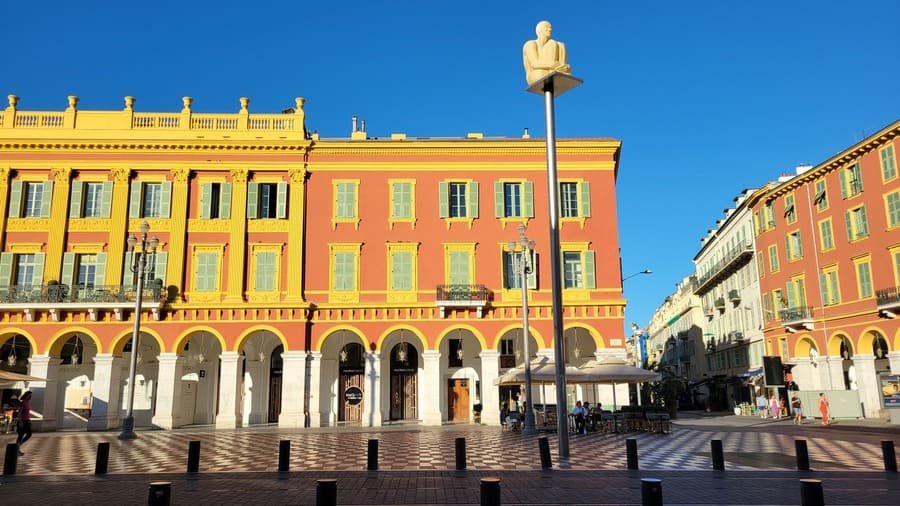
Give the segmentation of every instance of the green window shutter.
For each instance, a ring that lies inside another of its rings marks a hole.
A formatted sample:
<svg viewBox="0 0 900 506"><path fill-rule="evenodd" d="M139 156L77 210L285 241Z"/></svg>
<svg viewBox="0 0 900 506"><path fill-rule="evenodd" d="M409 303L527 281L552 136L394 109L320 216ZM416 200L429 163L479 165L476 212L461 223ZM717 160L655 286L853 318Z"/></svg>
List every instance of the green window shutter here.
<svg viewBox="0 0 900 506"><path fill-rule="evenodd" d="M40 216L45 218L50 216L52 199L53 187L53 181L45 181L43 184L41 207Z"/></svg>
<svg viewBox="0 0 900 506"><path fill-rule="evenodd" d="M138 181L132 181L130 187L129 210L129 218L141 218L141 205L142 187L142 183Z"/></svg>
<svg viewBox="0 0 900 506"><path fill-rule="evenodd" d="M218 255L214 253L200 253L197 259L198 266L197 277L197 291L214 291L217 289L216 284L216 276L218 259Z"/></svg>
<svg viewBox="0 0 900 506"><path fill-rule="evenodd" d="M112 197L113 183L108 181L107 182L103 182L101 200L101 216L107 218L111 217L111 207Z"/></svg>
<svg viewBox="0 0 900 506"><path fill-rule="evenodd" d="M785 236L785 246L786 256L788 260L790 260L794 258L794 254L792 248L792 242L791 235L789 234Z"/></svg>
<svg viewBox="0 0 900 506"><path fill-rule="evenodd" d="M827 286L827 282L826 277L824 273L820 273L819 280L819 286L821 297L823 301L826 305L830 303L828 296Z"/></svg>
<svg viewBox="0 0 900 506"><path fill-rule="evenodd" d="M525 217L534 218L534 212L533 183L528 181L523 183L523 214Z"/></svg>
<svg viewBox="0 0 900 506"><path fill-rule="evenodd" d="M349 182L336 184L335 190L336 194L335 210L336 218L350 219L355 218L356 198L356 184Z"/></svg>
<svg viewBox="0 0 900 506"><path fill-rule="evenodd" d="M340 252L335 254L334 261L334 290L351 291L355 290L355 254L347 252Z"/></svg>
<svg viewBox="0 0 900 506"><path fill-rule="evenodd" d="M76 253L66 252L63 256L63 260L61 278L60 283L71 287L73 279Z"/></svg>
<svg viewBox="0 0 900 506"><path fill-rule="evenodd" d="M579 182L579 196L580 216L585 217L591 217L591 199L590 184L588 181Z"/></svg>
<svg viewBox="0 0 900 506"><path fill-rule="evenodd" d="M106 281L105 279L107 262L107 253L103 252L99 252L96 256L96 271L95 275L94 282L96 286L101 287L105 285Z"/></svg>
<svg viewBox="0 0 900 506"><path fill-rule="evenodd" d="M829 283L831 287L832 293L832 301L835 303L840 303L841 297L840 293L840 289L837 278L837 272L829 272Z"/></svg>
<svg viewBox="0 0 900 506"><path fill-rule="evenodd" d="M585 287L591 289L596 288L595 263L595 252L589 250L583 252Z"/></svg>
<svg viewBox="0 0 900 506"><path fill-rule="evenodd" d="M796 241L796 258L799 258L803 256L803 248L802 243L801 232L798 230L795 235Z"/></svg>
<svg viewBox="0 0 900 506"><path fill-rule="evenodd" d="M167 261L167 252L157 252L155 258L154 279L159 279L163 281L163 287L166 283Z"/></svg>
<svg viewBox="0 0 900 506"><path fill-rule="evenodd" d="M827 221L822 222L822 231L823 249L829 249L833 248L834 244L833 233L832 234L831 222Z"/></svg>
<svg viewBox="0 0 900 506"><path fill-rule="evenodd" d="M256 253L256 276L254 289L257 291L274 291L274 272L275 268L274 253L267 252Z"/></svg>
<svg viewBox="0 0 900 506"><path fill-rule="evenodd" d="M887 196L888 218L888 226L892 227L900 225L900 192L895 192Z"/></svg>
<svg viewBox="0 0 900 506"><path fill-rule="evenodd" d="M258 216L258 183L248 183L247 204L247 219L256 219Z"/></svg>
<svg viewBox="0 0 900 506"><path fill-rule="evenodd" d="M470 262L469 253L464 251L456 251L450 253L450 284L457 285L466 285L470 284Z"/></svg>
<svg viewBox="0 0 900 506"><path fill-rule="evenodd" d="M406 182L392 183L392 198L393 202L392 217L396 219L407 219L412 218L412 187L411 183Z"/></svg>
<svg viewBox="0 0 900 506"><path fill-rule="evenodd" d="M527 289L537 289L537 282L538 260L538 254L533 249L531 252L531 271L527 275Z"/></svg>
<svg viewBox="0 0 900 506"><path fill-rule="evenodd" d="M161 184L159 217L164 218L170 218L171 200L171 196L172 182L166 181Z"/></svg>
<svg viewBox="0 0 900 506"><path fill-rule="evenodd" d="M881 151L881 158L883 177L884 180L893 179L896 175L896 166L893 146L889 146Z"/></svg>
<svg viewBox="0 0 900 506"><path fill-rule="evenodd" d="M854 234L852 221L853 219L852 215L852 211L846 211L844 216L845 220L846 231L847 237L848 242L852 242L855 239Z"/></svg>
<svg viewBox="0 0 900 506"><path fill-rule="evenodd" d="M468 204L467 215L468 218L478 218L479 214L479 183L474 181L467 184L467 190Z"/></svg>
<svg viewBox="0 0 900 506"><path fill-rule="evenodd" d="M134 285L134 274L131 270L132 263L133 259L133 253L129 251L125 252L122 271L122 277L121 284L124 291L131 290Z"/></svg>
<svg viewBox="0 0 900 506"><path fill-rule="evenodd" d="M70 219L77 218L81 218L82 202L82 195L84 184L82 181L73 181L71 187L71 192L69 216Z"/></svg>
<svg viewBox="0 0 900 506"><path fill-rule="evenodd" d="M495 217L504 219L505 215L504 183L497 181L494 184L494 193L495 201L494 199L495 209Z"/></svg>
<svg viewBox="0 0 900 506"><path fill-rule="evenodd" d="M445 218L449 217L449 184L446 182L439 182L439 194L438 198L439 206L439 218Z"/></svg>
<svg viewBox="0 0 900 506"><path fill-rule="evenodd" d="M9 217L14 218L20 217L22 200L22 182L17 180L12 182L10 194Z"/></svg>
<svg viewBox="0 0 900 506"><path fill-rule="evenodd" d="M222 183L220 187L219 218L222 219L230 219L230 213L232 194L232 183Z"/></svg>
<svg viewBox="0 0 900 506"><path fill-rule="evenodd" d="M412 290L412 254L408 252L397 252L392 254L392 283L391 290L408 291Z"/></svg>
<svg viewBox="0 0 900 506"><path fill-rule="evenodd" d="M852 168L853 177L856 181L856 193L863 192L863 183L860 165L858 161Z"/></svg>
<svg viewBox="0 0 900 506"><path fill-rule="evenodd" d="M12 265L14 258L14 254L5 252L0 254L0 287L5 288L9 287L11 283Z"/></svg>
<svg viewBox="0 0 900 506"><path fill-rule="evenodd" d="M786 285L787 298L789 307L796 307L796 296L794 283L792 281L788 281Z"/></svg>
<svg viewBox="0 0 900 506"><path fill-rule="evenodd" d="M45 253L36 253L35 256L34 270L34 274L32 280L32 287L40 287L43 283L43 279L45 260Z"/></svg>
<svg viewBox="0 0 900 506"><path fill-rule="evenodd" d="M845 169L839 172L839 179L841 191L841 195L842 199L846 199L849 193L847 180L849 170Z"/></svg>
<svg viewBox="0 0 900 506"><path fill-rule="evenodd" d="M869 268L869 264L865 262L857 264L857 274L859 282L860 292L860 297L863 298L871 297L872 293L871 278Z"/></svg>
<svg viewBox="0 0 900 506"><path fill-rule="evenodd" d="M211 214L210 213L211 199L212 183L202 183L200 186L200 219L209 219Z"/></svg>
<svg viewBox="0 0 900 506"><path fill-rule="evenodd" d="M516 253L513 252L505 251L501 256L501 264L502 286L507 289L512 288L511 284L509 282L510 277L509 268L511 267L510 262L511 262L510 257Z"/></svg>
<svg viewBox="0 0 900 506"><path fill-rule="evenodd" d="M858 234L864 236L868 236L869 234L866 209L864 205L858 209L857 218L858 219L857 228Z"/></svg>
<svg viewBox="0 0 900 506"><path fill-rule="evenodd" d="M279 182L277 185L276 219L282 219L286 218L287 210L287 203L288 195L287 197L288 185L286 182Z"/></svg>

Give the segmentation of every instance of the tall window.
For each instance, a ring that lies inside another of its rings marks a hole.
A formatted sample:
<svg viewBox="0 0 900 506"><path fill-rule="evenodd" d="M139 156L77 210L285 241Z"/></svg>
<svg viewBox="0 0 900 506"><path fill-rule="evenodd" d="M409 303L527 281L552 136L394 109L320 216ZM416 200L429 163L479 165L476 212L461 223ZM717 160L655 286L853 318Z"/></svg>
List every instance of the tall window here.
<svg viewBox="0 0 900 506"><path fill-rule="evenodd" d="M37 269L43 265L38 266L37 254L18 254L16 257L16 265L15 278L13 284L21 286L32 286L36 278L41 277Z"/></svg>
<svg viewBox="0 0 900 506"><path fill-rule="evenodd" d="M267 292L276 291L276 253L272 252L256 252L255 255L256 266L254 291Z"/></svg>
<svg viewBox="0 0 900 506"><path fill-rule="evenodd" d="M159 217L161 201L161 192L162 188L160 183L144 183L142 202L142 217Z"/></svg>
<svg viewBox="0 0 900 506"><path fill-rule="evenodd" d="M34 182L25 183L24 217L40 217L43 202L44 192L44 183Z"/></svg>
<svg viewBox="0 0 900 506"><path fill-rule="evenodd" d="M837 267L833 266L823 269L820 275L820 288L822 295L822 299L825 305L831 305L840 303L840 299L841 301Z"/></svg>
<svg viewBox="0 0 900 506"><path fill-rule="evenodd" d="M230 212L232 189L232 183L216 182L200 184L200 218L205 219L226 219L230 218Z"/></svg>
<svg viewBox="0 0 900 506"><path fill-rule="evenodd" d="M895 191L885 196L888 229L900 226L900 191Z"/></svg>
<svg viewBox="0 0 900 506"><path fill-rule="evenodd" d="M413 284L413 253L409 251L395 251L391 253L391 277L390 284L391 290L398 291L411 291L414 289Z"/></svg>
<svg viewBox="0 0 900 506"><path fill-rule="evenodd" d="M869 231L867 221L866 209L865 206L861 206L854 209L848 210L845 214L845 222L848 242L852 242L865 237L869 235Z"/></svg>
<svg viewBox="0 0 900 506"><path fill-rule="evenodd" d="M467 217L467 204L466 200L467 184L463 183L449 183L449 204L450 208L449 215L452 218Z"/></svg>
<svg viewBox="0 0 900 506"><path fill-rule="evenodd" d="M790 194L785 197L785 208L784 215L788 224L791 224L797 221L796 220L795 199L793 194Z"/></svg>
<svg viewBox="0 0 900 506"><path fill-rule="evenodd" d="M524 253L520 251L504 251L503 255L504 261L504 288L511 290L521 290L521 266L520 262ZM532 249L529 261L532 270L527 274L527 287L530 289L536 289L536 278L537 266L536 261L537 255Z"/></svg>
<svg viewBox="0 0 900 506"><path fill-rule="evenodd" d="M443 181L439 183L439 213L441 218L477 218L479 213L478 205L479 195L479 186L477 182L472 181L468 182L456 181Z"/></svg>
<svg viewBox="0 0 900 506"><path fill-rule="evenodd" d="M284 182L271 183L265 182L253 182L248 184L247 203L247 217L250 219L282 219L286 218L288 185Z"/></svg>
<svg viewBox="0 0 900 506"><path fill-rule="evenodd" d="M152 218L168 218L170 213L171 197L171 182L166 181L160 183L150 182L132 181L130 193L129 214L129 218L139 218L143 217Z"/></svg>
<svg viewBox="0 0 900 506"><path fill-rule="evenodd" d="M764 229L766 230L774 228L776 224L775 220L774 201L770 201L765 204L763 209L763 213Z"/></svg>
<svg viewBox="0 0 900 506"><path fill-rule="evenodd" d="M523 215L522 196L522 188L520 184L516 183L503 183L504 203L504 216L511 217L519 217Z"/></svg>
<svg viewBox="0 0 900 506"><path fill-rule="evenodd" d="M595 274L594 269L594 251L584 250L582 251L563 251L563 274L564 288L571 289L596 288Z"/></svg>
<svg viewBox="0 0 900 506"><path fill-rule="evenodd" d="M93 254L82 254L77 256L77 271L76 284L81 287L89 288L93 288L96 282L98 265L97 264L97 255Z"/></svg>
<svg viewBox="0 0 900 506"><path fill-rule="evenodd" d="M451 251L449 254L449 284L456 285L465 285L471 283L471 254L467 251Z"/></svg>
<svg viewBox="0 0 900 506"><path fill-rule="evenodd" d="M8 253L0 253L0 289L4 289L9 286L40 286L42 283L44 260L44 253L38 253L18 254Z"/></svg>
<svg viewBox="0 0 900 506"><path fill-rule="evenodd" d="M19 180L13 180L10 186L9 201L9 217L13 218L26 217L49 217L52 198L53 181L35 182L26 182Z"/></svg>
<svg viewBox="0 0 900 506"><path fill-rule="evenodd" d="M495 215L499 218L511 218L534 217L533 204L533 183L529 182L517 182L499 181L494 183L495 205Z"/></svg>
<svg viewBox="0 0 900 506"><path fill-rule="evenodd" d="M95 183L89 182L84 185L84 205L82 214L84 218L94 217L98 217L102 215L103 192L104 183Z"/></svg>
<svg viewBox="0 0 900 506"><path fill-rule="evenodd" d="M338 291L356 291L355 276L356 255L351 252L335 252L333 258L333 290Z"/></svg>
<svg viewBox="0 0 900 506"><path fill-rule="evenodd" d="M889 145L879 151L880 157L883 180L886 181L893 179L897 177L897 167L895 158L893 145Z"/></svg>
<svg viewBox="0 0 900 506"><path fill-rule="evenodd" d="M818 211L822 211L828 208L828 201L826 187L826 183L824 179L815 182L815 196L814 203Z"/></svg>
<svg viewBox="0 0 900 506"><path fill-rule="evenodd" d="M800 231L798 230L786 236L786 255L788 260L790 261L802 258L803 254L801 235Z"/></svg>
<svg viewBox="0 0 900 506"><path fill-rule="evenodd" d="M821 246L823 251L827 251L834 248L834 243L833 232L830 218L819 222L819 226Z"/></svg>
<svg viewBox="0 0 900 506"><path fill-rule="evenodd" d="M413 181L393 181L390 183L391 197L391 221L407 221L414 219L414 206Z"/></svg>
<svg viewBox="0 0 900 506"><path fill-rule="evenodd" d="M871 266L870 262L867 258L855 262L856 273L857 277L859 298L869 298L873 296L873 290L871 270Z"/></svg>
<svg viewBox="0 0 900 506"><path fill-rule="evenodd" d="M355 219L357 216L357 183L352 181L342 181L334 183L334 218L338 220L344 220Z"/></svg>
<svg viewBox="0 0 900 506"><path fill-rule="evenodd" d="M863 191L863 186L861 172L859 163L858 162L840 171L839 175L841 184L841 194L844 199L855 196Z"/></svg>
<svg viewBox="0 0 900 506"><path fill-rule="evenodd" d="M583 218L590 217L591 213L590 190L590 183L586 181L579 181L575 182L567 181L559 183L560 209L560 216L563 218Z"/></svg>
<svg viewBox="0 0 900 506"><path fill-rule="evenodd" d="M770 272L778 272L780 269L777 249L777 245L772 245L768 248L770 268Z"/></svg>
<svg viewBox="0 0 900 506"><path fill-rule="evenodd" d="M804 280L801 276L787 281L786 286L786 290L788 306L792 308L801 307L806 305L806 300Z"/></svg>
<svg viewBox="0 0 900 506"><path fill-rule="evenodd" d="M360 289L360 256L362 243L331 243L329 247L330 266L329 297L329 302L358 302Z"/></svg>
<svg viewBox="0 0 900 506"><path fill-rule="evenodd" d="M196 255L196 278L195 290L202 292L218 291L218 267L219 257L218 253L212 252L201 252Z"/></svg>

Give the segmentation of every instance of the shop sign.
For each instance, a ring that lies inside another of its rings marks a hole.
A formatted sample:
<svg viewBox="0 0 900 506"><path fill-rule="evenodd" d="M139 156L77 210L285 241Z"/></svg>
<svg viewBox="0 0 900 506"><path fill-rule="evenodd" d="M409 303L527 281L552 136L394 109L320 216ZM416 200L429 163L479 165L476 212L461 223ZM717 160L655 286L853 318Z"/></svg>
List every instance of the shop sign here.
<svg viewBox="0 0 900 506"><path fill-rule="evenodd" d="M883 396L885 408L900 408L900 376L896 375L889 376L880 376L882 394Z"/></svg>
<svg viewBox="0 0 900 506"><path fill-rule="evenodd" d="M351 406L355 406L362 402L363 397L363 393L360 388L353 386L355 387L350 387L345 390L344 395L345 402Z"/></svg>

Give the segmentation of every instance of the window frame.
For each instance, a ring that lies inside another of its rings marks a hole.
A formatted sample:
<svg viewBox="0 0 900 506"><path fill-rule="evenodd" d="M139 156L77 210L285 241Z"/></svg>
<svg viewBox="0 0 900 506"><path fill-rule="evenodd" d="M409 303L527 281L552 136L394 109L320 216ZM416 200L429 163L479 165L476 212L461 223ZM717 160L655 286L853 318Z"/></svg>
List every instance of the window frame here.
<svg viewBox="0 0 900 506"><path fill-rule="evenodd" d="M329 282L328 286L329 302L359 302L361 274L360 276L360 262L362 243L329 243ZM351 255L351 263L353 271L351 276L353 285L351 289L337 289L337 255L347 255Z"/></svg>
<svg viewBox="0 0 900 506"><path fill-rule="evenodd" d="M349 223L354 225L354 229L358 229L359 224L361 220L359 215L360 179L332 179L332 226L334 231L339 223Z"/></svg>
<svg viewBox="0 0 900 506"><path fill-rule="evenodd" d="M868 254L853 259L855 280L856 282L857 294L860 300L874 298L875 293L872 275L871 258ZM867 283L864 283L861 274L861 268L865 267L868 278Z"/></svg>
<svg viewBox="0 0 900 506"><path fill-rule="evenodd" d="M847 227L847 239L849 243L856 243L869 237L870 231L868 223L866 206L864 204L848 209L845 213L845 227Z"/></svg>
<svg viewBox="0 0 900 506"><path fill-rule="evenodd" d="M580 228L583 228L586 220L591 217L592 213L591 199L592 195L590 182L582 178L567 178L558 180L558 194L559 198L557 211L560 223L572 222L573 223L578 223ZM569 185L574 183L575 203L576 216L565 216L566 204L566 196L562 185Z"/></svg>
<svg viewBox="0 0 900 506"><path fill-rule="evenodd" d="M388 216L389 228L392 229L396 223L409 223L412 229L415 230L416 220L416 179L404 178L406 179L388 179L388 186L390 199L388 205ZM409 184L409 216L404 217L395 213L397 206L397 187L401 185Z"/></svg>
<svg viewBox="0 0 900 506"><path fill-rule="evenodd" d="M900 227L900 189L886 193L883 197L887 230L893 230ZM891 205L892 197L894 202L894 208L892 213Z"/></svg>
<svg viewBox="0 0 900 506"><path fill-rule="evenodd" d="M197 302L206 302L219 301L223 293L224 245L206 244L196 244L192 246L191 267L192 267L191 278L191 292L188 294L189 300ZM200 271L200 265L201 255L213 255L216 261L214 272L210 273L205 273L205 276L210 277L214 284L212 287L201 286Z"/></svg>
<svg viewBox="0 0 900 506"><path fill-rule="evenodd" d="M801 231L798 229L789 233L785 236L786 258L789 263L803 259L803 249Z"/></svg>
<svg viewBox="0 0 900 506"><path fill-rule="evenodd" d="M815 180L814 187L815 191L813 204L818 212L821 212L827 210L829 206L827 187L827 181L824 179ZM819 196L821 192L821 198Z"/></svg>
<svg viewBox="0 0 900 506"><path fill-rule="evenodd" d="M898 171L896 157L896 151L892 142L879 149L879 158L883 182L888 182L898 178ZM885 157L885 153L889 152L891 157Z"/></svg>
<svg viewBox="0 0 900 506"><path fill-rule="evenodd" d="M830 306L840 304L841 302L840 282L838 266L836 263L822 268L820 272L820 285L821 299L824 306Z"/></svg>
<svg viewBox="0 0 900 506"><path fill-rule="evenodd" d="M247 297L249 302L276 302L280 300L281 290L282 256L284 245L283 243L259 243L250 245L251 270L248 282L248 286ZM260 288L260 255L273 255L272 289L268 289Z"/></svg>
<svg viewBox="0 0 900 506"><path fill-rule="evenodd" d="M820 251L824 252L832 250L835 248L834 229L831 216L818 221L818 227L820 243L821 247ZM826 243L823 225L827 225L829 235L829 239Z"/></svg>
<svg viewBox="0 0 900 506"><path fill-rule="evenodd" d="M387 298L389 302L414 302L417 300L418 288L418 252L420 243L416 242L408 243L387 243L386 250ZM394 254L406 254L410 255L410 285L409 289L401 289L395 288L394 281L395 269Z"/></svg>
<svg viewBox="0 0 900 506"><path fill-rule="evenodd" d="M777 244L771 244L767 249L769 260L769 273L776 273L780 271L780 260L778 257L778 251Z"/></svg>

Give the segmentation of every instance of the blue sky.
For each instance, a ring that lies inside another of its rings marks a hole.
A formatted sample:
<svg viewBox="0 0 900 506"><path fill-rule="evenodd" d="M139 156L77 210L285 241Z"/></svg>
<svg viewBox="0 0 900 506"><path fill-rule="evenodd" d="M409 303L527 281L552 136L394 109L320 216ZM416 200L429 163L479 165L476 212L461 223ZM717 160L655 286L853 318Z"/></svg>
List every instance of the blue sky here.
<svg viewBox="0 0 900 506"><path fill-rule="evenodd" d="M275 112L293 104L293 96L307 97L307 124L325 137L349 136L351 114L365 119L372 137L403 131L412 136L461 136L477 130L491 136L519 136L526 126L534 136L544 136L541 99L525 92L520 48L542 18L553 22L555 38L567 43L573 73L585 80L585 85L557 100L557 131L559 137L614 137L624 141L617 190L624 275L650 268L654 275L633 277L624 284L629 304L625 321L646 324L656 306L692 268L699 241L743 188L757 187L802 163L817 163L900 117L900 1L880 1L632 2L368 1L138 2L86 1L78 2L38 1L5 5L0 42L5 49L0 80L0 92L18 94L25 110L63 110L69 94L79 95L81 109L120 109L123 95L135 95L137 111L179 111L183 95L193 96L195 112L237 111L239 96L251 97L250 111Z"/></svg>

